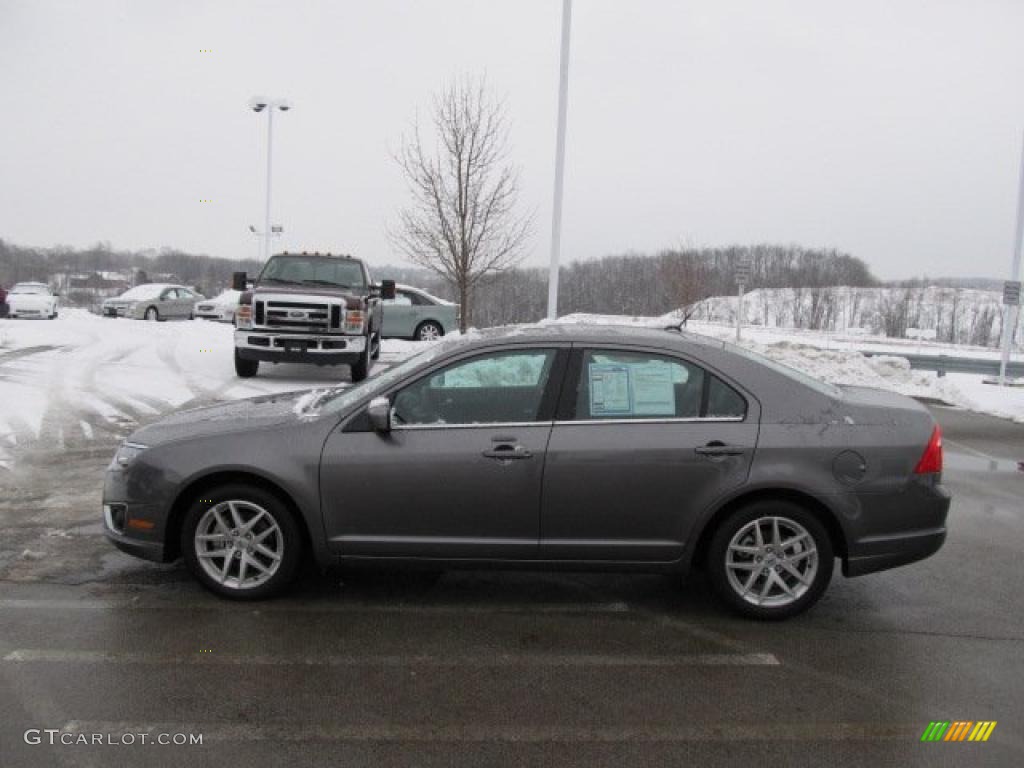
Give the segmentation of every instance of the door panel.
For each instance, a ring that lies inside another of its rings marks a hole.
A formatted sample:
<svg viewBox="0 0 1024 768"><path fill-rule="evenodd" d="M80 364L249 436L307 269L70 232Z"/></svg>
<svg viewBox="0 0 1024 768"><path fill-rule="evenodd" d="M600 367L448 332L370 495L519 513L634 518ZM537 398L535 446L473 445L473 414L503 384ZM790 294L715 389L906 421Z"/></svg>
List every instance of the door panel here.
<svg viewBox="0 0 1024 768"><path fill-rule="evenodd" d="M556 422L548 448L542 495L541 558L670 562L679 558L696 516L719 496L745 480L757 440L757 426L747 422L581 423ZM744 450L740 455L702 456L695 449L716 441Z"/></svg>
<svg viewBox="0 0 1024 768"><path fill-rule="evenodd" d="M546 446L551 430L550 422L531 425L506 425L453 428L398 428L385 436L372 432L344 433L336 429L325 445L320 475L326 532L330 547L340 554L385 557L497 558L519 559L536 557L539 532L540 491ZM511 458L516 445L523 457ZM509 458L501 457L503 449L509 451Z"/></svg>
<svg viewBox="0 0 1024 768"><path fill-rule="evenodd" d="M575 349L548 449L542 496L541 553L542 558L670 562L680 557L695 519L716 499L745 481L757 442L759 415L757 404L696 362L659 351L625 348Z"/></svg>

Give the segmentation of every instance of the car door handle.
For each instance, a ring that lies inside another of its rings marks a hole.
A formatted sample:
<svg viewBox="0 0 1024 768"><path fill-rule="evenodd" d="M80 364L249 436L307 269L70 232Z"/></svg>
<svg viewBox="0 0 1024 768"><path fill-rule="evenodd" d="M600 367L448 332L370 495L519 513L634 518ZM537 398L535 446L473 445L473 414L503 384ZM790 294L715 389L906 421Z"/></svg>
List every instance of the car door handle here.
<svg viewBox="0 0 1024 768"><path fill-rule="evenodd" d="M733 445L729 445L716 441L694 449L695 453L702 456L717 457L743 455L746 449L742 446Z"/></svg>
<svg viewBox="0 0 1024 768"><path fill-rule="evenodd" d="M482 452L482 455L487 458L506 460L529 459L534 454L521 445L502 444Z"/></svg>

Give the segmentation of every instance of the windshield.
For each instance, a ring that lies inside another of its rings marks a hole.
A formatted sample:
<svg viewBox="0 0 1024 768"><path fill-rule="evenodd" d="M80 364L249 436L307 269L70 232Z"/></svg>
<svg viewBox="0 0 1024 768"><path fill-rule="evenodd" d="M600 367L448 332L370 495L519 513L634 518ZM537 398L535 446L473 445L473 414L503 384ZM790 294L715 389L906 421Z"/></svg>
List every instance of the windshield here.
<svg viewBox="0 0 1024 768"><path fill-rule="evenodd" d="M361 262L349 259L311 256L283 256L279 255L271 258L259 276L258 281L278 282L288 284L321 284L347 288L366 289L366 280Z"/></svg>
<svg viewBox="0 0 1024 768"><path fill-rule="evenodd" d="M137 300L157 297L166 286L158 284L147 284L131 288L118 298L128 300Z"/></svg>
<svg viewBox="0 0 1024 768"><path fill-rule="evenodd" d="M11 290L11 294L46 294L50 292L47 286L35 284L16 284Z"/></svg>

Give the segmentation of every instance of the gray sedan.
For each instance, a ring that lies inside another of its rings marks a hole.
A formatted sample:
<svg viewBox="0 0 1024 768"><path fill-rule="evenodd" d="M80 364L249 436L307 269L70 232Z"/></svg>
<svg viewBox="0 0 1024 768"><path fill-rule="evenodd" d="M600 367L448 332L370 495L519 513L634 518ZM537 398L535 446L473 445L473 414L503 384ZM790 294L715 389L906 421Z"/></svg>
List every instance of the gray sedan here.
<svg viewBox="0 0 1024 768"><path fill-rule="evenodd" d="M105 300L102 306L103 315L109 317L124 317L154 321L176 318L192 318L194 314L194 306L196 302L203 299L202 295L184 286L173 284L150 283L133 287L118 297Z"/></svg>
<svg viewBox="0 0 1024 768"><path fill-rule="evenodd" d="M229 598L263 598L282 591L307 557L323 568L347 562L431 563L439 567L480 566L638 570L681 574L702 565L719 597L744 616L770 619L791 616L811 606L827 588L837 557L846 576L857 576L919 560L940 549L950 498L941 484L941 437L929 412L913 400L886 391L827 385L736 347L678 331L589 326L551 326L442 342L356 386L309 393L271 395L177 414L136 431L119 449L107 473L103 496L106 536L126 552L161 562L182 557L207 588Z"/></svg>

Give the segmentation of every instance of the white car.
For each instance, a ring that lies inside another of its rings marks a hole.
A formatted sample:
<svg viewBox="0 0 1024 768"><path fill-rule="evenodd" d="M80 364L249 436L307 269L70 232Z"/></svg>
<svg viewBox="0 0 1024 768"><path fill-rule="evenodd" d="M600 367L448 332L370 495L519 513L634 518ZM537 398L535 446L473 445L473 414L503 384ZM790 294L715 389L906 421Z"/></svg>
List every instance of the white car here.
<svg viewBox="0 0 1024 768"><path fill-rule="evenodd" d="M38 318L55 319L58 314L58 304L57 297L47 284L35 282L22 282L14 285L8 293L7 302L9 310L8 316L12 318Z"/></svg>
<svg viewBox="0 0 1024 768"><path fill-rule="evenodd" d="M239 306L240 290L229 289L222 292L212 299L205 299L195 304L194 311L194 317L216 320L224 322L234 322L235 309Z"/></svg>

